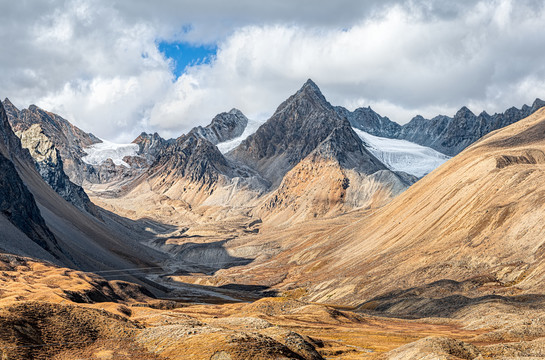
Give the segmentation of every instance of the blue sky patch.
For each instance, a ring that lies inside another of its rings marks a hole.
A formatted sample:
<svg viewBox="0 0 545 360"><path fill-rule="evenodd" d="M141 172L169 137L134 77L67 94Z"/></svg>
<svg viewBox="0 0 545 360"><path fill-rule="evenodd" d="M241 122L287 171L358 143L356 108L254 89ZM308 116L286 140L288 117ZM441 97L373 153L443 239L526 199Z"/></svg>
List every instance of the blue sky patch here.
<svg viewBox="0 0 545 360"><path fill-rule="evenodd" d="M177 78L183 73L188 66L210 63L217 51L217 46L213 45L204 45L198 46L182 42L159 42L157 45L160 52L164 54L168 58L172 59L174 67L173 72Z"/></svg>

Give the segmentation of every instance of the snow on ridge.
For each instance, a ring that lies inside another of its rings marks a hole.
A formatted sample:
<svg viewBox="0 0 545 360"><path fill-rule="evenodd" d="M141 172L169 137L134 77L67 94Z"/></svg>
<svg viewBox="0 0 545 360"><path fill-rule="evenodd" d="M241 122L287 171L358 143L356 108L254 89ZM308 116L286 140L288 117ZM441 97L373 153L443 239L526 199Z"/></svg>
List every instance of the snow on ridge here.
<svg viewBox="0 0 545 360"><path fill-rule="evenodd" d="M131 166L122 160L126 156L136 156L140 146L136 144L118 144L104 140L101 140L104 142L94 144L84 149L87 155L81 158L83 162L93 165L100 165L108 159L111 159L115 165L122 165L128 168Z"/></svg>
<svg viewBox="0 0 545 360"><path fill-rule="evenodd" d="M220 143L216 145L222 154L225 154L230 151L236 147L244 140L249 136L256 132L259 127L264 123L259 121L253 120L248 120L247 126L244 131L239 137Z"/></svg>
<svg viewBox="0 0 545 360"><path fill-rule="evenodd" d="M419 145L406 140L402 140L379 137L370 134L355 128L352 128L361 139L367 147L369 151L389 168L394 171L402 171L420 178L429 173L442 164L451 158L429 147Z"/></svg>

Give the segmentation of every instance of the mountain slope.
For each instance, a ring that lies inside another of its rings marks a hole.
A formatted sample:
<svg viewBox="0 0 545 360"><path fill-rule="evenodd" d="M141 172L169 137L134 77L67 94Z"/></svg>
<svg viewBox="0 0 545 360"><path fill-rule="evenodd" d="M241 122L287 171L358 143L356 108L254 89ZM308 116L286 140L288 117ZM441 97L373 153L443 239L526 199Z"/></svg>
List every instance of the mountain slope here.
<svg viewBox="0 0 545 360"><path fill-rule="evenodd" d="M284 176L281 183L264 201L257 214L274 222L304 220L304 219L335 215L357 208L364 207L368 208L381 206L400 193L416 180L403 172L398 174L386 169L384 165L367 151L347 123L345 126L334 129L328 137Z"/></svg>
<svg viewBox="0 0 545 360"><path fill-rule="evenodd" d="M13 162L24 163L30 163L32 159L26 150L22 149L19 140L13 132L7 120L7 116L1 103L0 104L0 161L0 216L10 222L13 226L6 224L2 227L2 240L0 248L20 254L29 254L41 256L57 262L70 262L60 249L56 238L46 224L35 201L34 196L28 189L19 175ZM41 249L37 248L34 244L38 245Z"/></svg>

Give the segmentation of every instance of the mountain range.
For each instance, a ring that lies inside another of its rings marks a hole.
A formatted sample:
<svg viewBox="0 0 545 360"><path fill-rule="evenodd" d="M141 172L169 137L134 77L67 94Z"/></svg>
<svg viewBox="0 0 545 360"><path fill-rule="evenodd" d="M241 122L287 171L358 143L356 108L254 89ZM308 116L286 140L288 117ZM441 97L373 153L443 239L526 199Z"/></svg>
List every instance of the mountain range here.
<svg viewBox="0 0 545 360"><path fill-rule="evenodd" d="M0 325L0 352L9 359L127 356L134 358L285 359L362 358L419 359L422 353L434 358L467 359L527 356L541 357L543 330L543 229L538 222L544 211L541 186L545 159L545 103L537 98L532 105L509 109L501 114L476 116L464 106L452 118L441 115L428 120L418 116L402 126L366 107L352 111L330 104L313 81L309 80L260 125L236 109L216 115L209 125L196 127L175 139L164 139L158 134L141 133L131 144L114 144L85 132L59 116L33 105L20 111L7 99L0 103L0 251L12 255L0 255ZM75 337L83 341L76 346L42 347L57 338L65 342Z"/></svg>

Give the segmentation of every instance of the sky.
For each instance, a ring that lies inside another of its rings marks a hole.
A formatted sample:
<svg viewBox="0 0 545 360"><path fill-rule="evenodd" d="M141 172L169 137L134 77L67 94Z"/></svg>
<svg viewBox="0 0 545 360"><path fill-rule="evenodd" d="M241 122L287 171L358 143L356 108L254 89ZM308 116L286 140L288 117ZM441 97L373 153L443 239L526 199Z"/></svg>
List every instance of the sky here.
<svg viewBox="0 0 545 360"><path fill-rule="evenodd" d="M13 1L1 0L0 8L0 98L8 97L19 109L34 104L59 114L83 129L105 139L118 142L132 141L141 131L156 131L164 137L177 137L197 125L206 125L218 113L237 107L251 119L266 120L280 103L300 88L308 78L314 79L330 103L352 109L370 106L382 115L403 124L415 116L453 115L460 107L467 106L474 112L502 112L509 107L530 104L536 97L545 98L545 0L411 0L407 1L391 0L281 0L269 1L247 0L29 0Z"/></svg>

